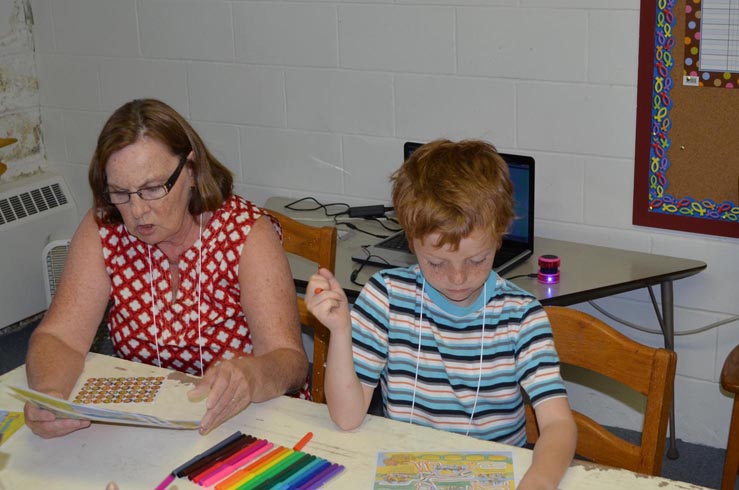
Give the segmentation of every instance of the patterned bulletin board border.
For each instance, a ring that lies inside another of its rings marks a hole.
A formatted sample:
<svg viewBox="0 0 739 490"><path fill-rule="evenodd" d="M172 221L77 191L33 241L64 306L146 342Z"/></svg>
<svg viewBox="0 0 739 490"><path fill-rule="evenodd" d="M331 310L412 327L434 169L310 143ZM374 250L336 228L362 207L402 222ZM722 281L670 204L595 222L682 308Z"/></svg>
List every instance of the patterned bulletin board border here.
<svg viewBox="0 0 739 490"><path fill-rule="evenodd" d="M717 202L709 198L696 199L690 196L679 197L671 195L668 191L669 184L667 173L670 166L668 151L672 144L669 133L672 126L670 111L672 107L671 91L673 87L671 71L674 66L672 54L676 41L672 34L676 21L675 0L657 0L656 5L656 17L654 59L652 94L652 108L649 169L649 211L670 215L684 216L729 223L739 221L739 205L730 201ZM689 6L693 17L700 17L700 12L695 9L696 4L700 5L700 0L687 0L686 12Z"/></svg>

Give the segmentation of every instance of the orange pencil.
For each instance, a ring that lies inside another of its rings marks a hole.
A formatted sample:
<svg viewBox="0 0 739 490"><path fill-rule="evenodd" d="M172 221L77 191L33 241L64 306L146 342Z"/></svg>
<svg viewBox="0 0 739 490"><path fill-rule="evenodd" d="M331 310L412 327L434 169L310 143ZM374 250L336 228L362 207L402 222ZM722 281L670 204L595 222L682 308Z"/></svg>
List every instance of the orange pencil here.
<svg viewBox="0 0 739 490"><path fill-rule="evenodd" d="M308 432L299 440L293 448L293 450L298 451L299 451L310 441L313 436L313 432Z"/></svg>

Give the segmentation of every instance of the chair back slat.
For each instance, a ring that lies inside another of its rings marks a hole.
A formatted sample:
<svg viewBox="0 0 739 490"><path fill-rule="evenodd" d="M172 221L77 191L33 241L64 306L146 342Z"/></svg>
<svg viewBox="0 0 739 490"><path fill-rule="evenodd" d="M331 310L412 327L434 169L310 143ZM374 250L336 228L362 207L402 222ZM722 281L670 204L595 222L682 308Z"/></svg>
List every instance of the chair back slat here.
<svg viewBox="0 0 739 490"><path fill-rule="evenodd" d="M274 210L266 209L267 213L279 221L282 228L283 240L283 247L287 253L296 255L308 260L335 273L337 234L336 228L328 226L318 227L311 226L300 222ZM313 334L313 365L311 375L311 394L314 402L325 403L324 385L325 373L325 367L330 336L330 331L309 312L302 297L298 296L297 301L301 325L310 329Z"/></svg>
<svg viewBox="0 0 739 490"><path fill-rule="evenodd" d="M640 444L633 444L617 436L573 407L578 431L577 455L597 463L651 475L660 475L666 439L666 431L672 399L677 356L675 352L660 348L653 348L639 343L623 335L595 317L573 309L560 307L546 307L561 364L572 365L607 377L644 395L646 404ZM528 442L534 442L538 437L534 411L526 406Z"/></svg>

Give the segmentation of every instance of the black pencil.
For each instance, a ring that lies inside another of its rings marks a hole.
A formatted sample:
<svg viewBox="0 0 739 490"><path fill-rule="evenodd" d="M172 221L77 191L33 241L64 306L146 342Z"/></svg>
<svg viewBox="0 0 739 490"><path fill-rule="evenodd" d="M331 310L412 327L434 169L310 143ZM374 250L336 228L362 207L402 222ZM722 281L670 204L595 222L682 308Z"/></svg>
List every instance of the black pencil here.
<svg viewBox="0 0 739 490"><path fill-rule="evenodd" d="M243 434L239 431L236 431L235 433L207 450L197 455L178 467L171 473L177 477L181 477L184 470L201 459L217 451L235 440L240 438Z"/></svg>

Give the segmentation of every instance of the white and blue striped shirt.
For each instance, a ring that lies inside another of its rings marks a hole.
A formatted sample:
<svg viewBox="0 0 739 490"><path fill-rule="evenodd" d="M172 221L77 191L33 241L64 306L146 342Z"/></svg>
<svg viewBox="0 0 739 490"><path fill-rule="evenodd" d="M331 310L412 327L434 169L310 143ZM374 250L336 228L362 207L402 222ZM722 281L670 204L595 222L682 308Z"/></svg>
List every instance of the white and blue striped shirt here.
<svg viewBox="0 0 739 490"><path fill-rule="evenodd" d="M451 302L428 284L423 287L424 277L417 265L406 268L384 270L373 275L361 292L352 309L354 367L362 383L374 387L380 382L385 415L393 419L411 422L521 447L526 441L522 386L534 405L546 399L566 396L549 322L543 308L533 296L491 272L486 284L487 298L482 295L470 307L462 307ZM422 309L423 321L419 351L419 324ZM485 320L483 345L481 349L483 315Z"/></svg>

